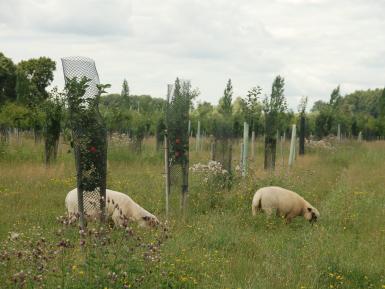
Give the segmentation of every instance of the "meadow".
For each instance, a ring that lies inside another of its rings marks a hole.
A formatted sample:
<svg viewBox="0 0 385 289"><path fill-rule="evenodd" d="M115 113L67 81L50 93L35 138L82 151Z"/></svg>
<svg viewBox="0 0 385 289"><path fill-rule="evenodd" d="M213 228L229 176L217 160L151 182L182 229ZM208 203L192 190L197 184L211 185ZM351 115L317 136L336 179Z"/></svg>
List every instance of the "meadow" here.
<svg viewBox="0 0 385 289"><path fill-rule="evenodd" d="M170 216L166 219L164 207L163 151L156 152L153 138L146 140L141 154L133 153L125 142L115 140L110 142L108 156L108 187L126 193L142 206L156 215L165 225L153 230L139 228L132 224L125 228L115 228L109 224L103 225L91 224L86 232L81 232L76 224L69 224L65 214L64 200L67 192L76 186L74 157L67 144L60 143L58 161L47 168L43 161L43 145L34 143L32 137L24 136L21 140L11 139L9 144L0 147L0 288L240 288L244 289L271 288L385 288L385 141L363 142L346 141L334 144L332 149L321 148L309 150L305 156L296 158L294 167L287 169L288 141L285 146L283 167L280 155L278 155L276 172L263 171L262 141L257 142L255 159L249 162L249 174L244 179L236 173L229 188L223 185L223 177L201 173L190 172L190 186L187 213L182 215L179 208L179 194L175 189L171 194ZM251 202L254 192L265 185L279 185L298 192L321 212L321 219L313 227L302 218L297 218L288 226L281 218L268 218L262 213L255 218L251 217ZM197 152L192 140L189 164L207 163L210 154L208 149ZM235 164L240 153L234 152Z"/></svg>

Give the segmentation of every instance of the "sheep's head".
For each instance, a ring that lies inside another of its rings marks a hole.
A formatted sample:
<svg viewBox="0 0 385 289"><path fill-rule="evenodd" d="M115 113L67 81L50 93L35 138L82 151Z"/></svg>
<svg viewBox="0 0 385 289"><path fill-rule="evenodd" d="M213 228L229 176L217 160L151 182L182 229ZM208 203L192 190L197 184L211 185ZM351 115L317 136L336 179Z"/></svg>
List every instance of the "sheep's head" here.
<svg viewBox="0 0 385 289"><path fill-rule="evenodd" d="M147 227L157 227L160 223L158 219L154 216L144 216L143 218L142 216L142 221L140 223L142 226Z"/></svg>
<svg viewBox="0 0 385 289"><path fill-rule="evenodd" d="M307 206L304 213L304 218L307 220L311 223L313 223L317 221L320 216L320 215L317 209L311 206Z"/></svg>

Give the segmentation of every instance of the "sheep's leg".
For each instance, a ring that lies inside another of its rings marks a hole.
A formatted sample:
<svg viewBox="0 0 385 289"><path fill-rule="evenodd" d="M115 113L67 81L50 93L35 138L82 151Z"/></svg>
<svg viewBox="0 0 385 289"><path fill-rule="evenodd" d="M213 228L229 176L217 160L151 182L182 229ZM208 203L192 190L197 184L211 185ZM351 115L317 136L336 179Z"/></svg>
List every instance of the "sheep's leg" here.
<svg viewBox="0 0 385 289"><path fill-rule="evenodd" d="M290 213L286 215L285 218L285 223L287 224L291 223L292 219L296 216L294 215L296 214Z"/></svg>
<svg viewBox="0 0 385 289"><path fill-rule="evenodd" d="M122 224L123 226L123 219L119 211L120 210L115 209L112 215L112 219L115 225L115 226L120 227Z"/></svg>

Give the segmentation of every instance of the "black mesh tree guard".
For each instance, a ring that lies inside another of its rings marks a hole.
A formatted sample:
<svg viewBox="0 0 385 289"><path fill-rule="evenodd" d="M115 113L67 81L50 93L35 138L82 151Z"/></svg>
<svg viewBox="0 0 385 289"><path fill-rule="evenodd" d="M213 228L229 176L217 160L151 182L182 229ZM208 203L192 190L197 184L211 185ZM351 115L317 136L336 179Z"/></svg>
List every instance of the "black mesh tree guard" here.
<svg viewBox="0 0 385 289"><path fill-rule="evenodd" d="M99 78L94 61L88 58L82 57L68 57L62 59L63 69L65 78L67 98L71 125L77 175L78 206L79 210L81 227L84 227L84 217L86 213L94 216L99 215L103 222L105 215L106 183L107 143L107 130L98 108L99 99L102 92L102 87L99 83Z"/></svg>
<svg viewBox="0 0 385 289"><path fill-rule="evenodd" d="M232 171L232 150L233 136L234 138L233 131L233 122L230 116L219 115L221 116L214 120L213 125L214 146L213 159L221 164L223 169L227 170L230 175Z"/></svg>
<svg viewBox="0 0 385 289"><path fill-rule="evenodd" d="M166 112L166 127L168 136L169 150L169 156L170 186L175 188L179 187L182 193L181 204L182 210L186 207L188 188L189 148L189 134L188 130L189 114L189 110L191 98L190 92L191 86L188 81L181 81L177 79L172 91L169 90L169 96Z"/></svg>

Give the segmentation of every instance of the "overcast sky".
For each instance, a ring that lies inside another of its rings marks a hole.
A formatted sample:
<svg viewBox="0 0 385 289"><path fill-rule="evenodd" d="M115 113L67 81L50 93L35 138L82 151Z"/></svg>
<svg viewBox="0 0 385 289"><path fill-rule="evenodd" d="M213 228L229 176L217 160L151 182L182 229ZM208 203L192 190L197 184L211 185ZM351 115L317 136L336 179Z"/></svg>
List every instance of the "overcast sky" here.
<svg viewBox="0 0 385 289"><path fill-rule="evenodd" d="M300 96L308 95L311 103L319 99L328 100L332 89L340 83L343 94L359 89L383 87L385 82L385 0L270 0L266 1L228 0L85 0L0 0L0 50L15 62L39 56L48 56L57 62L54 84L63 87L63 77L60 58L64 56L87 56L95 60L102 83L112 83L111 92L120 92L123 79L127 78L132 94L148 94L159 97L165 97L166 85L178 77L191 80L193 86L201 90L200 100L216 103L221 96L228 78L232 78L235 96L244 96L251 87L260 85L266 94L270 94L272 81L277 74L283 76L286 82L285 93L290 107L296 109Z"/></svg>

